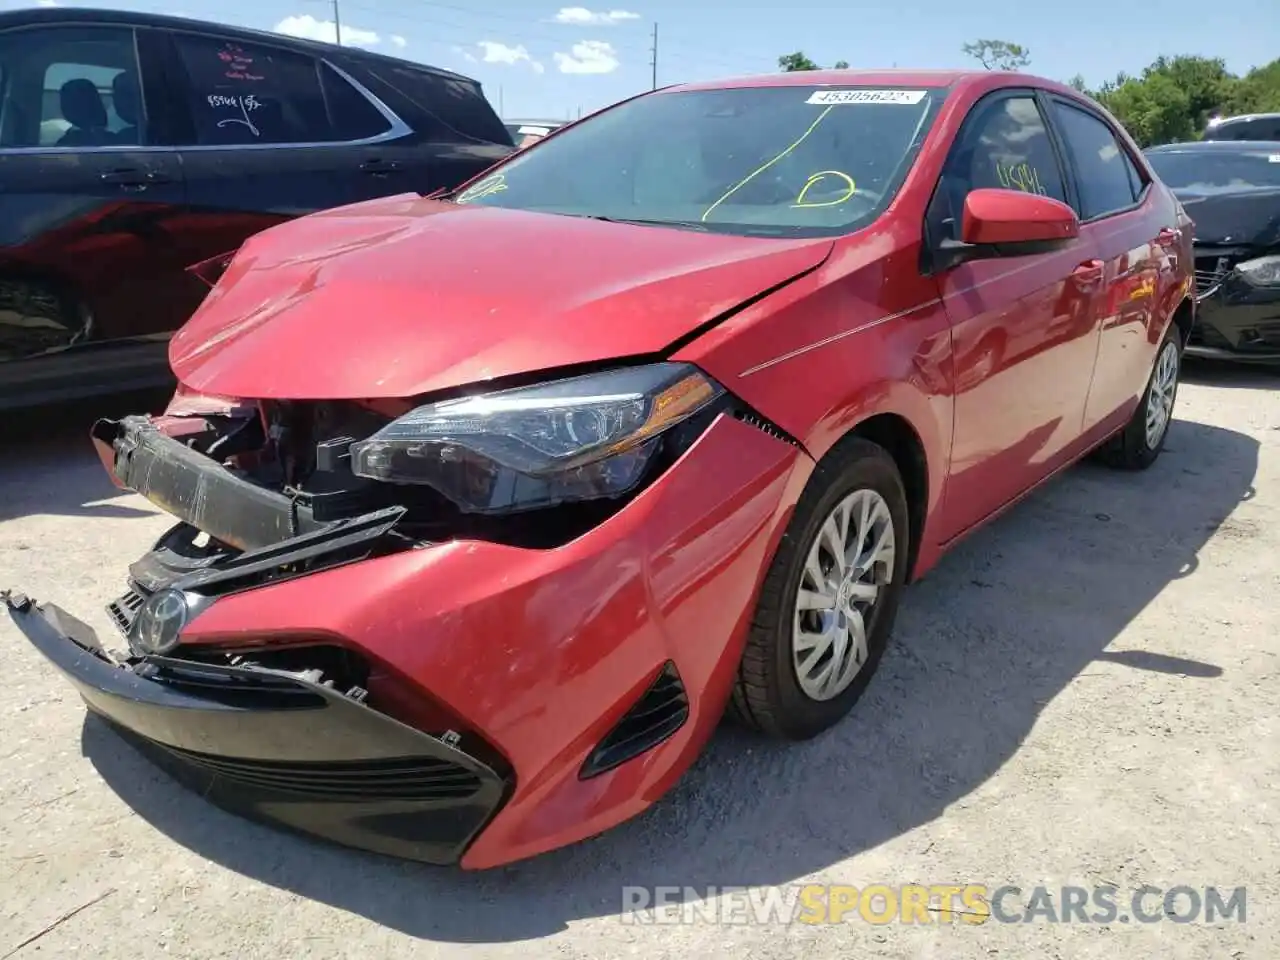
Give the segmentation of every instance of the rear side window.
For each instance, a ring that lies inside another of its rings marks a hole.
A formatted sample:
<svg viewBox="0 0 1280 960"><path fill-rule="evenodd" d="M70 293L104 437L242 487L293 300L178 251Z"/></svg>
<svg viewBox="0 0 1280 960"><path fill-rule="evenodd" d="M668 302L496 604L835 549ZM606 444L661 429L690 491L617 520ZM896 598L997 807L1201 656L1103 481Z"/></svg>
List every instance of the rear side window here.
<svg viewBox="0 0 1280 960"><path fill-rule="evenodd" d="M369 99L329 66L321 64L323 90L333 130L333 138L342 141L360 140L381 135L389 131L391 127L390 121L371 103Z"/></svg>
<svg viewBox="0 0 1280 960"><path fill-rule="evenodd" d="M1080 216L1082 220L1089 220L1122 210L1133 205L1141 191L1141 187L1135 188L1133 163L1107 124L1088 112L1055 100L1055 113L1076 173L1080 197Z"/></svg>
<svg viewBox="0 0 1280 960"><path fill-rule="evenodd" d="M147 142L144 104L133 32L130 28L89 26L58 26L16 31L0 35L0 147L91 148L95 147L141 145Z"/></svg>
<svg viewBox="0 0 1280 960"><path fill-rule="evenodd" d="M189 84L194 143L198 145L292 144L342 142L361 139L386 132L391 124L363 95L318 59L301 53L205 35L175 34L175 44Z"/></svg>
<svg viewBox="0 0 1280 960"><path fill-rule="evenodd" d="M1065 202L1066 195L1060 166L1037 102L1031 95L1016 95L984 100L974 107L949 155L929 212L929 228L931 237L959 239L965 199L970 191L983 188L1010 189L1037 194Z"/></svg>
<svg viewBox="0 0 1280 960"><path fill-rule="evenodd" d="M430 129L421 131L431 139L448 141L462 139L507 145L513 144L512 137L475 82L405 66L385 66L380 63L368 63L364 68L372 77L394 89L399 95L435 121Z"/></svg>

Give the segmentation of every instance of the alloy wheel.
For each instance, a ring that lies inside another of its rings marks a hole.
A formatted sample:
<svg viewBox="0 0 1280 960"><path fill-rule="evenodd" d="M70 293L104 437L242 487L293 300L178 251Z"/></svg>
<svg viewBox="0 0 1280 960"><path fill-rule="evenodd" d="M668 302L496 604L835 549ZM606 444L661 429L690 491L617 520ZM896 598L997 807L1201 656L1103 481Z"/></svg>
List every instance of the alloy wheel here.
<svg viewBox="0 0 1280 960"><path fill-rule="evenodd" d="M1149 449L1156 450L1170 424L1178 380L1179 357L1177 343L1167 342L1158 356L1147 399L1145 425L1145 438Z"/></svg>
<svg viewBox="0 0 1280 960"><path fill-rule="evenodd" d="M827 516L810 547L795 600L792 637L793 660L798 684L805 695L819 701L831 700L849 687L868 659L868 628L883 587L891 581L895 567L896 547L892 515L884 498L872 489L859 489L844 497Z"/></svg>

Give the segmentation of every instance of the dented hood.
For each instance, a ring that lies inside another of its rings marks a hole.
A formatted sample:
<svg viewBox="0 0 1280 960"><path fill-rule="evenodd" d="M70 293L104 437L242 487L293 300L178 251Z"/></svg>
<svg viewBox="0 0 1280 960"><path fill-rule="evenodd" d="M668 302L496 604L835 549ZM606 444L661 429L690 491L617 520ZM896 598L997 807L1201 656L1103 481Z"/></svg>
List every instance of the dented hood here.
<svg viewBox="0 0 1280 960"><path fill-rule="evenodd" d="M582 363L656 353L729 309L820 264L830 251L833 241L750 238L431 201L408 194L303 217L258 234L245 245L199 310L171 340L170 361L178 378L187 388L219 395L274 399L340 399L408 397L505 376Z"/></svg>

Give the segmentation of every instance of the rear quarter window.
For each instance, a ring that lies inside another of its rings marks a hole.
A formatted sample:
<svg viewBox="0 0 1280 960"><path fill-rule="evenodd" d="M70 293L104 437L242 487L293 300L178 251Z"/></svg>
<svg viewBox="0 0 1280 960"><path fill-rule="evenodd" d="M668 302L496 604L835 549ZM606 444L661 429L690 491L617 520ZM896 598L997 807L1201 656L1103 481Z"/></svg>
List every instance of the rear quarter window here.
<svg viewBox="0 0 1280 960"><path fill-rule="evenodd" d="M396 98L405 100L430 120L430 128L419 131L430 139L448 141L461 139L506 145L513 145L512 136L485 97L479 85L473 81L438 74L405 66L369 62L362 65L363 80L390 88Z"/></svg>

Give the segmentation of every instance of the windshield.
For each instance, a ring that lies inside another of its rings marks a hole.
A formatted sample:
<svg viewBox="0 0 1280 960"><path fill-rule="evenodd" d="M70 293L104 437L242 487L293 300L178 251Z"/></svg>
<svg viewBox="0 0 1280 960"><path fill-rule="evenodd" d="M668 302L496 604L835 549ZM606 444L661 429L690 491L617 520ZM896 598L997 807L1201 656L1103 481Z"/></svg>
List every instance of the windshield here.
<svg viewBox="0 0 1280 960"><path fill-rule="evenodd" d="M785 86L662 93L643 96L602 112L545 140L461 192L456 202L559 214L641 222L748 235L814 237L848 232L872 222L895 195L942 100L940 92L923 90L843 89Z"/></svg>
<svg viewBox="0 0 1280 960"><path fill-rule="evenodd" d="M1208 193L1227 192L1264 187L1280 187L1280 143L1274 151L1218 151L1154 152L1146 154L1148 161L1164 183L1172 189Z"/></svg>

